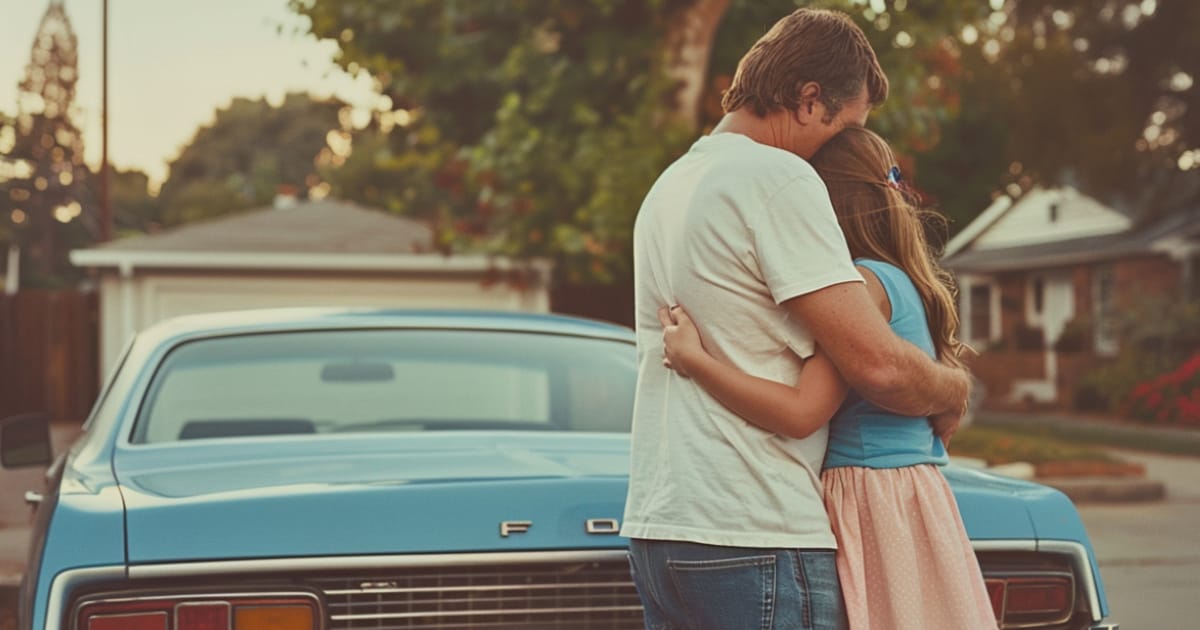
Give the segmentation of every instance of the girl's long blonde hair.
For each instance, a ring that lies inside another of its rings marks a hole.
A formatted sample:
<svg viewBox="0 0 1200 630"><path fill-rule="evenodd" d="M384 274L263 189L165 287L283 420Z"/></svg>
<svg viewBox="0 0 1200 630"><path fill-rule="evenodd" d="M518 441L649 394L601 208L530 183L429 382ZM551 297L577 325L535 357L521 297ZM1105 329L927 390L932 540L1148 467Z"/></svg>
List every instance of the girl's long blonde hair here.
<svg viewBox="0 0 1200 630"><path fill-rule="evenodd" d="M849 127L830 140L813 158L812 163L826 184L841 228L844 233L852 256L886 261L904 270L914 283L924 305L930 329L939 358L953 365L960 365L965 346L957 337L959 319L956 307L956 285L951 275L940 267L926 237L926 222L945 223L941 214L921 209L909 201L898 185L889 182L889 174L896 163L894 155L887 143L878 135L862 127Z"/></svg>

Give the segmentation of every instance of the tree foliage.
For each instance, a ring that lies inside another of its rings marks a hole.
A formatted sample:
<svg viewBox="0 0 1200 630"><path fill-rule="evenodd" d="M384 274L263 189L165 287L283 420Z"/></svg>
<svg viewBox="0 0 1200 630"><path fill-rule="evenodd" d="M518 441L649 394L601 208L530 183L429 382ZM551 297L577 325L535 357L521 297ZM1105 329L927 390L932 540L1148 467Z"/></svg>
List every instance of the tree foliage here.
<svg viewBox="0 0 1200 630"><path fill-rule="evenodd" d="M642 197L662 168L683 151L698 132L719 119L719 95L744 52L771 23L797 6L793 0L657 0L520 1L461 3L426 0L398 4L363 0L295 0L292 7L310 18L312 34L340 41L340 63L350 72L369 72L398 110L384 113L366 133L355 135L352 155L327 173L337 193L376 206L435 219L447 247L481 249L501 255L556 257L573 280L609 280L627 275L632 224ZM941 120L952 115L958 104L943 90L929 89L921 80L930 64L947 64L948 53L933 35L939 20L979 18L976 1L939 3L931 15L905 13L870 25L869 31L894 75L898 102L927 101L926 108L888 108L878 118L880 128L902 131L908 145L925 146ZM676 53L679 24L691 24L688 12L707 4L722 20L707 48L711 57L691 61ZM699 63L704 82L698 102L680 98L672 70L682 63ZM893 53L893 41L902 29L905 48L922 47L914 54Z"/></svg>
<svg viewBox="0 0 1200 630"><path fill-rule="evenodd" d="M8 187L10 179L15 175L16 165L11 152L16 142L16 132L15 119L0 110L0 190ZM11 242L15 233L15 229L9 208L11 195L8 200L4 200L4 193L0 191L0 244L6 244Z"/></svg>
<svg viewBox="0 0 1200 630"><path fill-rule="evenodd" d="M157 197L151 195L149 177L145 172L135 169L123 170L113 169L110 176L110 186L111 204L113 208L116 238L155 231L162 226L162 207Z"/></svg>
<svg viewBox="0 0 1200 630"><path fill-rule="evenodd" d="M922 159L947 174L932 183L943 198L966 198L961 191L1004 189L1016 195L1036 184L1069 183L1149 221L1200 198L1200 94L1193 82L1200 72L1200 42L1192 35L1200 30L1200 4L1183 0L1025 0L1004 3L1005 11L995 13L959 45L964 72L956 85L965 106L942 139L950 139ZM964 168L988 160L990 178L957 191L952 186L980 173ZM981 148L1000 159L988 159Z"/></svg>
<svg viewBox="0 0 1200 630"><path fill-rule="evenodd" d="M4 149L0 164L0 223L5 226L0 236L20 246L22 253L22 281L33 286L51 286L64 283L77 274L68 261L68 250L93 240L96 227L88 184L90 173L84 164L81 134L73 119L75 88L78 79L76 37L61 3L51 3L44 15L34 39L29 61L18 89L18 115L6 125L0 125L0 148Z"/></svg>
<svg viewBox="0 0 1200 630"><path fill-rule="evenodd" d="M324 164L335 193L398 212L433 218L448 248L473 248L513 256L552 256L573 279L613 279L627 275L632 222L642 197L659 171L720 117L719 97L742 54L774 21L802 4L847 10L866 31L892 81L892 97L869 123L891 140L923 193L962 227L1001 192L1020 194L1035 184L1068 182L1150 214L1197 195L1185 166L1200 163L1195 104L1200 4L1181 0L832 0L814 3L791 0L497 0L488 2L349 0L291 0L293 9L309 18L311 34L339 42L339 63L351 73L368 72L393 104L369 128L348 138L352 151ZM721 19L701 59L678 54L679 30L693 27L703 9ZM679 65L691 63L705 76L698 101L681 97Z"/></svg>
<svg viewBox="0 0 1200 630"><path fill-rule="evenodd" d="M339 128L338 113L345 105L335 101L317 101L304 94L289 94L277 108L266 101L237 98L226 108L217 112L213 123L199 129L192 140L171 163L169 176L162 186L157 204L162 210L161 223L166 226L212 217L270 203L280 186L287 186L301 194L319 184L315 160L327 143L328 134Z"/></svg>
<svg viewBox="0 0 1200 630"><path fill-rule="evenodd" d="M294 7L311 18L313 34L341 41L341 62L350 71L369 71L396 108L360 139L346 167L348 178L333 173L334 193L436 221L443 244L517 256L554 256L576 277L610 277L626 268L634 211L659 170L686 145L692 131L664 113L671 86L660 74L664 22L682 0L511 0L483 3L418 0L401 4L382 2L295 2ZM385 173L366 186L359 186L373 169Z"/></svg>

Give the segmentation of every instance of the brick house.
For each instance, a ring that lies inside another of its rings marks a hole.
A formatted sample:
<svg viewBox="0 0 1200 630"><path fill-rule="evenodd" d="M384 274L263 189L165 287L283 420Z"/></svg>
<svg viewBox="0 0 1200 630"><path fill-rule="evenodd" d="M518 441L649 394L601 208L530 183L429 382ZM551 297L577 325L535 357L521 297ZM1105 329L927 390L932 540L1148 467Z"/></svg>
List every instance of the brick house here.
<svg viewBox="0 0 1200 630"><path fill-rule="evenodd" d="M1071 188L1038 189L1017 198L1001 197L948 243L942 264L958 278L962 337L982 354L973 361L973 369L988 391L985 405L992 407L1038 406L1071 407L1079 380L1088 367L1115 356L1120 350L1113 323L1121 311L1147 298L1182 300L1200 298L1200 208L1177 211L1149 224L1139 224L1128 216Z"/></svg>

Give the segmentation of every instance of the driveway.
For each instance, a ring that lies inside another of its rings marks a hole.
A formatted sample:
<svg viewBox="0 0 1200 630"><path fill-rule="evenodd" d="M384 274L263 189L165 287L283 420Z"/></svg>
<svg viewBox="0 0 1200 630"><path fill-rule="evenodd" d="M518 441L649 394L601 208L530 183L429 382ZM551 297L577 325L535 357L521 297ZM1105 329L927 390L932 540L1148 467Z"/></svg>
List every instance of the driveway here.
<svg viewBox="0 0 1200 630"><path fill-rule="evenodd" d="M45 467L36 467L16 470L0 470L0 588L14 586L18 583L25 564L29 529L33 515L31 507L24 502L25 492L29 490L41 491L44 487ZM51 434L55 456L62 453L79 434L79 423L51 423ZM0 609L5 605L0 600Z"/></svg>

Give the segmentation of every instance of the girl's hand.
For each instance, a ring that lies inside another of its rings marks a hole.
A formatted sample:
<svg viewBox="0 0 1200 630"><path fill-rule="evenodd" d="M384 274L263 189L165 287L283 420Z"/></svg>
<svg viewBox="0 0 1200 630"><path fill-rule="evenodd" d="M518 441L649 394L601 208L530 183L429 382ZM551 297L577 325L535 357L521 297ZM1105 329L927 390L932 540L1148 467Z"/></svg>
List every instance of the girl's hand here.
<svg viewBox="0 0 1200 630"><path fill-rule="evenodd" d="M664 365L685 377L689 375L689 368L706 355L698 329L682 307L676 306L671 308L663 307L658 312L659 318L664 328L663 338L664 346Z"/></svg>

